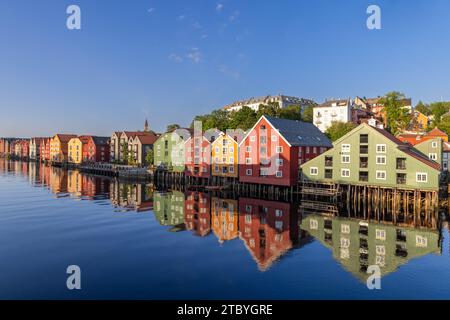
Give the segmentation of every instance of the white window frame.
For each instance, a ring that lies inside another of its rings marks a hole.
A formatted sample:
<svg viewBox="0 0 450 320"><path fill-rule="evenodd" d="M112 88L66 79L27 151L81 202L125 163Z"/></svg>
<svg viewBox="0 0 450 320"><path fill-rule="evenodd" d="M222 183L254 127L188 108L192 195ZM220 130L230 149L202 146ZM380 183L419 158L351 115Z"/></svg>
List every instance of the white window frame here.
<svg viewBox="0 0 450 320"><path fill-rule="evenodd" d="M310 167L310 175L312 175L317 176L318 174L318 167Z"/></svg>
<svg viewBox="0 0 450 320"><path fill-rule="evenodd" d="M280 178L284 177L283 176L283 175L282 171L276 171L275 176L275 177Z"/></svg>
<svg viewBox="0 0 450 320"><path fill-rule="evenodd" d="M341 147L341 152L346 152L346 153L351 151L351 145L349 144L342 144Z"/></svg>
<svg viewBox="0 0 450 320"><path fill-rule="evenodd" d="M376 164L379 165L386 165L387 160L386 157L387 156L381 155L377 155L376 158ZM380 163L379 160L380 159L384 159L384 163Z"/></svg>
<svg viewBox="0 0 450 320"><path fill-rule="evenodd" d="M428 156L430 160L437 161L437 153L429 153Z"/></svg>
<svg viewBox="0 0 450 320"><path fill-rule="evenodd" d="M379 180L386 180L386 177L387 175L385 170L376 170L376 179ZM379 173L384 173L384 178L378 176Z"/></svg>
<svg viewBox="0 0 450 320"><path fill-rule="evenodd" d="M342 168L341 171L341 177L344 178L349 178L351 174L350 169L346 168ZM348 172L348 175L344 175L344 172Z"/></svg>
<svg viewBox="0 0 450 320"><path fill-rule="evenodd" d="M283 146L276 146L276 153L283 153Z"/></svg>
<svg viewBox="0 0 450 320"><path fill-rule="evenodd" d="M252 169L246 169L246 174L247 176L251 176L252 174Z"/></svg>
<svg viewBox="0 0 450 320"><path fill-rule="evenodd" d="M272 135L271 137L271 141L275 142L278 141L278 136L276 135Z"/></svg>
<svg viewBox="0 0 450 320"><path fill-rule="evenodd" d="M246 158L245 163L248 164L252 164L252 158Z"/></svg>
<svg viewBox="0 0 450 320"><path fill-rule="evenodd" d="M257 141L256 140L256 136L255 135L251 135L250 137L250 141L253 142Z"/></svg>
<svg viewBox="0 0 450 320"><path fill-rule="evenodd" d="M428 181L428 174L424 172L416 172L416 182L423 183L427 183ZM421 179L424 177L425 177L425 179ZM419 178L420 176L420 180Z"/></svg>
<svg viewBox="0 0 450 320"><path fill-rule="evenodd" d="M349 164L351 160L351 158L349 154L343 154L345 155L341 155L341 163ZM348 158L348 161L344 161L344 158Z"/></svg>
<svg viewBox="0 0 450 320"><path fill-rule="evenodd" d="M251 152L251 146L246 146L246 152Z"/></svg>
<svg viewBox="0 0 450 320"><path fill-rule="evenodd" d="M376 144L376 153L380 153L385 154L386 152L386 148L387 150L386 144ZM379 149L380 147L384 149L385 150L381 150L381 152Z"/></svg>
<svg viewBox="0 0 450 320"><path fill-rule="evenodd" d="M438 147L437 141L433 141L432 144L432 148L437 148L437 145Z"/></svg>

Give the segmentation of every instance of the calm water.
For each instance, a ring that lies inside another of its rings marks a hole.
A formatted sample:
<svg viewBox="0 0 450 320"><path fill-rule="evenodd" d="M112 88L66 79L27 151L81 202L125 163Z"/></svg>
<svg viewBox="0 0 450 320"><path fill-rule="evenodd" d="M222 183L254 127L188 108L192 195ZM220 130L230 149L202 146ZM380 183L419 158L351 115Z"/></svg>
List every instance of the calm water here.
<svg viewBox="0 0 450 320"><path fill-rule="evenodd" d="M303 212L301 204L231 197L218 197L195 191L158 192L149 185L123 184L116 181L81 174L77 172L18 162L0 161L0 299L198 299L303 299L354 298L362 299L421 298L450 299L450 275L449 236L446 222L440 230L404 227L372 222L367 225L362 221ZM74 264L80 266L82 274L82 290L69 291L66 287L66 267ZM377 263L382 271L381 290L368 290L366 286L366 266Z"/></svg>

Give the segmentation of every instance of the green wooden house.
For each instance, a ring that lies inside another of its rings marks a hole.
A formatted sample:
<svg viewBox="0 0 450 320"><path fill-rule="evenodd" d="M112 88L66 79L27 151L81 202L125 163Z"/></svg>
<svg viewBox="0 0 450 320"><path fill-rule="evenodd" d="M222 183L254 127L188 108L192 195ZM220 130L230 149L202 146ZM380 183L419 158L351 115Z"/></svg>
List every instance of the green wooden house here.
<svg viewBox="0 0 450 320"><path fill-rule="evenodd" d="M155 192L153 200L153 210L156 218L161 225L166 226L172 226L175 227L169 230L171 231L181 231L185 229L183 225L184 223L184 210L185 198L184 193L177 191L173 191L171 192Z"/></svg>
<svg viewBox="0 0 450 320"><path fill-rule="evenodd" d="M428 156L429 159L434 161L438 163L442 166L443 150L443 140L440 138L433 138L435 139L431 139L423 141L415 145L414 148L415 148L427 156Z"/></svg>
<svg viewBox="0 0 450 320"><path fill-rule="evenodd" d="M333 148L313 159L301 165L303 181L333 182L341 184L364 185L403 189L439 190L440 164L431 160L424 154L413 147L402 142L385 130L363 123L333 143Z"/></svg>
<svg viewBox="0 0 450 320"><path fill-rule="evenodd" d="M430 254L441 255L440 240L440 234L437 230L427 229L416 229L408 227L402 227L376 222L340 217L329 217L322 215L313 214L305 217L300 224L301 230L305 231L318 240L326 247L330 249L334 258L348 271L364 283L370 275L366 272L369 265L379 265L382 277L397 270L402 265L414 258Z"/></svg>
<svg viewBox="0 0 450 320"><path fill-rule="evenodd" d="M190 137L190 131L187 129L177 129L177 130L166 133L160 136L154 144L154 164L158 169L162 169L171 171L176 172L183 172L185 169L185 146L184 142Z"/></svg>

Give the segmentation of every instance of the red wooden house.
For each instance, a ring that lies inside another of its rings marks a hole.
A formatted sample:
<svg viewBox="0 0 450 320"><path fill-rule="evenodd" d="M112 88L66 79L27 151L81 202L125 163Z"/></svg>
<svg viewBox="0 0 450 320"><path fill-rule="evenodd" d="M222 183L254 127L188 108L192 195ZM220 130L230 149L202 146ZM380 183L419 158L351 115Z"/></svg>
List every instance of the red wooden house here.
<svg viewBox="0 0 450 320"><path fill-rule="evenodd" d="M206 193L194 191L187 191L185 195L185 204L184 217L186 229L193 231L194 235L205 236L209 234L211 230L211 211L210 204L211 206L210 196Z"/></svg>
<svg viewBox="0 0 450 320"><path fill-rule="evenodd" d="M90 136L86 145L86 154L85 151L85 145L83 145L83 158L86 156L89 161L98 162L109 162L110 156L109 137Z"/></svg>
<svg viewBox="0 0 450 320"><path fill-rule="evenodd" d="M264 184L284 186L293 186L297 184L299 173L299 165L319 155L332 147L331 141L316 127L312 123L262 116L241 142L239 146L239 181L246 183Z"/></svg>
<svg viewBox="0 0 450 320"><path fill-rule="evenodd" d="M241 197L239 200L239 234L261 271L267 270L271 265L296 244L299 238L299 232L297 208L293 203L288 203L246 198Z"/></svg>
<svg viewBox="0 0 450 320"><path fill-rule="evenodd" d="M209 178L211 175L211 143L219 136L220 132L219 130L211 130L212 134L204 135L197 135L195 134L185 141L185 175L194 177L203 178Z"/></svg>

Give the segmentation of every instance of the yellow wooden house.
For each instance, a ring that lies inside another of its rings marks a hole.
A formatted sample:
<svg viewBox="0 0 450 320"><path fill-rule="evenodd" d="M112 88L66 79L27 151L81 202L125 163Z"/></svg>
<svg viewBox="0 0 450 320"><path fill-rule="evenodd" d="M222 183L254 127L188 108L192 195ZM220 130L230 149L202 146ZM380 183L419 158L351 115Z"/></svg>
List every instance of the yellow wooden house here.
<svg viewBox="0 0 450 320"><path fill-rule="evenodd" d="M68 162L76 164L80 164L83 160L83 141L80 137L76 137L71 139L70 139L68 143Z"/></svg>
<svg viewBox="0 0 450 320"><path fill-rule="evenodd" d="M238 178L238 143L230 136L222 132L212 144L212 159L211 170L213 176L225 177Z"/></svg>
<svg viewBox="0 0 450 320"><path fill-rule="evenodd" d="M222 199L215 197L211 197L211 215L212 219L211 223L213 232L217 237L220 243L231 240L238 237L238 225L239 221L238 210L238 201L233 199Z"/></svg>
<svg viewBox="0 0 450 320"><path fill-rule="evenodd" d="M64 134L57 134L51 139L50 144L50 161L55 162L64 162L68 160L68 143L71 139L76 137L76 135Z"/></svg>
<svg viewBox="0 0 450 320"><path fill-rule="evenodd" d="M427 116L419 111L416 110L414 111L415 119L419 127L419 129L427 129L427 128L429 124L429 120L428 116Z"/></svg>

